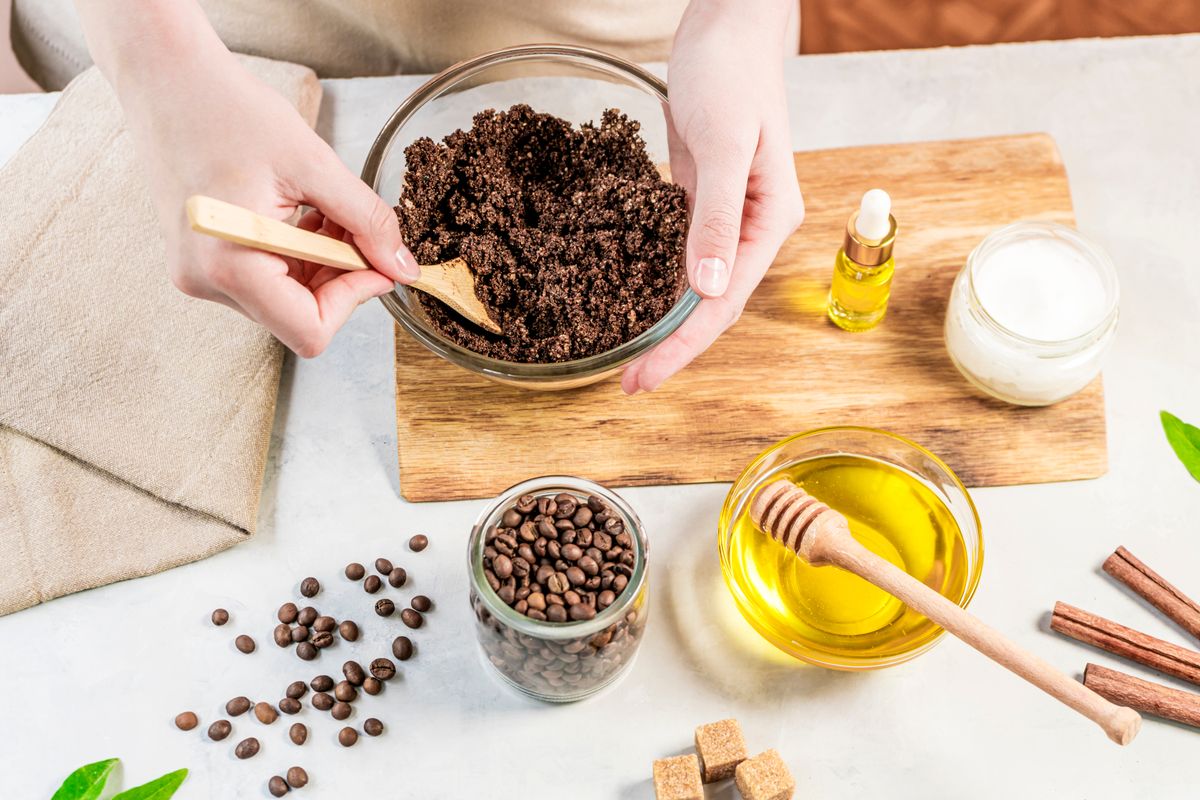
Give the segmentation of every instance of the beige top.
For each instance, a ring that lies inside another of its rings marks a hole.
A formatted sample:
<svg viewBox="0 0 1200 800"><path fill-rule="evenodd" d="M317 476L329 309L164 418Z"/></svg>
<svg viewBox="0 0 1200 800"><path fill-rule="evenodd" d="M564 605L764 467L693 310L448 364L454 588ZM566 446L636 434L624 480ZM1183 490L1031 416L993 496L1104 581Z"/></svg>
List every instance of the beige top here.
<svg viewBox="0 0 1200 800"><path fill-rule="evenodd" d="M496 48L534 42L576 43L605 49L635 61L665 60L687 0L308 0L299 14L294 0L200 0L215 29L232 51L306 64L324 78L435 72L459 60ZM46 88L59 88L92 63L71 0L14 0L12 38L17 57L33 78Z"/></svg>

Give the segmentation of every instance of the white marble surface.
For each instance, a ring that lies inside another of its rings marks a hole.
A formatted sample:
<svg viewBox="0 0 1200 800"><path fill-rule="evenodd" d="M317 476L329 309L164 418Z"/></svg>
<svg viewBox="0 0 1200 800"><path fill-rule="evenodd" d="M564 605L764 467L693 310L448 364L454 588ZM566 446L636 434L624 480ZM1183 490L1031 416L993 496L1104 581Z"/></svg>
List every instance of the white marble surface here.
<svg viewBox="0 0 1200 800"><path fill-rule="evenodd" d="M738 617L719 578L713 531L725 485L628 490L653 539L652 618L638 664L624 682L591 701L562 707L540 705L506 692L478 663L466 599L464 540L482 501L410 506L397 497L390 326L379 304L362 308L323 357L286 366L258 536L228 552L167 573L79 594L0 619L0 799L47 798L62 777L78 764L115 755L125 760L126 786L182 765L193 770L180 798L260 798L270 775L301 763L313 778L303 797L488 797L651 798L650 761L688 749L695 724L731 715L741 719L752 749L777 747L796 773L799 798L1195 797L1196 731L1151 720L1133 746L1120 750L1089 724L951 640L906 667L852 676L803 667L770 650ZM1078 672L1088 659L1144 673L1043 631L1046 611L1060 598L1179 642L1180 634L1098 572L1101 561L1119 543L1200 595L1200 488L1173 458L1158 427L1159 408L1200 420L1200 273L1195 264L1196 219L1200 218L1200 36L798 58L787 69L796 149L1048 130L1061 144L1081 228L1110 250L1123 282L1122 326L1106 376L1112 471L1098 481L974 491L987 541L986 567L974 611L1065 670ZM286 742L286 724L264 727L240 717L232 738L217 745L171 728L174 713L194 708L205 727L234 694L276 699L287 681L336 670L347 653L373 657L395 631L370 614L368 596L346 589L342 564L388 556L409 568L412 590L429 593L439 604L416 636L419 654L382 696L363 700L351 724L375 714L389 725L386 735L344 751L333 740L338 724L306 707L313 736L302 750ZM318 607L364 621L365 639L308 665L270 643L271 614L307 573L327 583ZM329 81L320 129L356 170L382 120L418 79ZM50 98L1 97L0 162L49 110ZM246 763L232 758L233 742L248 734L261 738L264 751ZM242 630L256 635L259 651L241 656L230 642ZM431 534L429 551L410 555L402 543L418 530ZM234 619L220 630L205 621L215 606L228 607ZM728 785L708 796L734 798Z"/></svg>

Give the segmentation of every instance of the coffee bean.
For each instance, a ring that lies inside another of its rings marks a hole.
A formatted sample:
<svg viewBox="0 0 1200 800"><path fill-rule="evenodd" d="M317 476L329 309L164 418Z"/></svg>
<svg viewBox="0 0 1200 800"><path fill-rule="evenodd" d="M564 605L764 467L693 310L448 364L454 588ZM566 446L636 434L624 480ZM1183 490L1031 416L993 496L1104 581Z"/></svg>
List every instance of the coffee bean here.
<svg viewBox="0 0 1200 800"><path fill-rule="evenodd" d="M612 586L613 590L619 594L621 592L626 588L628 581L627 577L623 574L619 574L614 577Z"/></svg>
<svg viewBox="0 0 1200 800"><path fill-rule="evenodd" d="M492 561L491 567L496 577L502 580L507 578L512 574L513 570L512 560L507 556L501 554L496 556Z"/></svg>
<svg viewBox="0 0 1200 800"><path fill-rule="evenodd" d="M355 562L348 564L345 568L345 575L348 579L357 581L363 578L366 572L365 568L362 564Z"/></svg>
<svg viewBox="0 0 1200 800"><path fill-rule="evenodd" d="M323 691L315 694L312 699L312 704L315 709L322 711L329 711L334 704L334 700L332 696Z"/></svg>
<svg viewBox="0 0 1200 800"><path fill-rule="evenodd" d="M334 696L339 701L349 703L354 701L358 697L357 689L349 681L343 680L337 684L334 690Z"/></svg>
<svg viewBox="0 0 1200 800"><path fill-rule="evenodd" d="M411 604L412 608L422 613L426 613L430 611L432 607L432 601L427 596L421 595L417 595L412 599Z"/></svg>
<svg viewBox="0 0 1200 800"><path fill-rule="evenodd" d="M263 724L271 724L278 718L278 714L274 707L268 703L259 701L254 707L254 713L259 722Z"/></svg>
<svg viewBox="0 0 1200 800"><path fill-rule="evenodd" d="M532 592L527 598L528 608L540 611L544 611L547 605L545 597L541 592Z"/></svg>
<svg viewBox="0 0 1200 800"><path fill-rule="evenodd" d="M308 690L307 684L303 681L298 680L289 684L285 691L285 697L294 699L298 699L304 696Z"/></svg>
<svg viewBox="0 0 1200 800"><path fill-rule="evenodd" d="M580 586L585 582L587 577L583 570L577 566L572 566L567 569L566 576L569 583L573 586Z"/></svg>
<svg viewBox="0 0 1200 800"><path fill-rule="evenodd" d="M290 789L283 777L277 775L271 777L268 783L268 789L271 795L275 797L282 797L290 791Z"/></svg>
<svg viewBox="0 0 1200 800"><path fill-rule="evenodd" d="M515 508L511 508L504 512L501 522L504 527L509 528L516 528L521 524L523 517L521 513Z"/></svg>
<svg viewBox="0 0 1200 800"><path fill-rule="evenodd" d="M298 625L290 630L289 634L290 640L294 643L299 643L308 640L310 632L308 628L302 625Z"/></svg>
<svg viewBox="0 0 1200 800"><path fill-rule="evenodd" d="M248 759L259 753L260 745L257 739L252 736L243 740L236 745L235 752L236 757L240 759Z"/></svg>
<svg viewBox="0 0 1200 800"><path fill-rule="evenodd" d="M406 661L413 655L414 649L412 641L407 636L399 636L392 642L392 651L395 658L401 661Z"/></svg>
<svg viewBox="0 0 1200 800"><path fill-rule="evenodd" d="M352 642L356 641L359 637L359 629L356 623L351 620L345 620L338 627L341 638L347 641Z"/></svg>
<svg viewBox="0 0 1200 800"><path fill-rule="evenodd" d="M337 624L333 617L325 615L321 615L315 620L312 626L314 630L321 632L329 632L333 630L337 627Z"/></svg>
<svg viewBox="0 0 1200 800"><path fill-rule="evenodd" d="M568 589L570 585L566 575L562 572L556 572L547 580L547 587L550 593L560 594Z"/></svg>
<svg viewBox="0 0 1200 800"><path fill-rule="evenodd" d="M289 737L292 743L299 746L305 744L308 734L308 729L303 723L297 722L292 724L289 730Z"/></svg>
<svg viewBox="0 0 1200 800"><path fill-rule="evenodd" d="M392 562L385 558L381 557L376 559L374 565L377 572L384 576L386 576L390 574L393 568Z"/></svg>
<svg viewBox="0 0 1200 800"><path fill-rule="evenodd" d="M351 747L358 741L358 733L352 727L344 727L339 731L338 738L339 743L344 747Z"/></svg>
<svg viewBox="0 0 1200 800"><path fill-rule="evenodd" d="M501 600L507 604L513 603L515 598L515 589L512 583L504 584L497 593Z"/></svg>
<svg viewBox="0 0 1200 800"><path fill-rule="evenodd" d="M228 701L225 706L226 713L232 716L239 716L249 710L252 705L251 701L245 696L238 696Z"/></svg>
<svg viewBox="0 0 1200 800"><path fill-rule="evenodd" d="M578 508L572 518L573 524L578 528L586 526L592 521L593 513L591 509L585 505Z"/></svg>
<svg viewBox="0 0 1200 800"><path fill-rule="evenodd" d="M301 709L301 704L297 698L285 697L278 702L278 709L282 712L291 715L298 713Z"/></svg>
<svg viewBox="0 0 1200 800"><path fill-rule="evenodd" d="M326 692L332 689L335 683L332 677L327 675L322 674L315 677L310 682L310 686L314 692Z"/></svg>
<svg viewBox="0 0 1200 800"><path fill-rule="evenodd" d="M428 537L422 534L418 534L410 538L408 544L410 549L414 552L421 552L428 546L429 542Z"/></svg>
<svg viewBox="0 0 1200 800"><path fill-rule="evenodd" d="M568 590L562 594L563 604L569 608L572 605L582 602L582 597L574 590Z"/></svg>
<svg viewBox="0 0 1200 800"><path fill-rule="evenodd" d="M533 511L537 508L537 498L531 494L524 494L518 498L515 506L515 510L522 514L527 514Z"/></svg>
<svg viewBox="0 0 1200 800"><path fill-rule="evenodd" d="M562 557L568 561L576 561L583 556L583 549L575 544L567 544L562 547L561 552Z"/></svg>
<svg viewBox="0 0 1200 800"><path fill-rule="evenodd" d="M538 497L537 504L538 513L544 516L552 516L557 509L557 505L553 498L548 496Z"/></svg>
<svg viewBox="0 0 1200 800"><path fill-rule="evenodd" d="M600 609L606 608L614 602L615 598L615 593L611 590L603 590L598 596L597 602Z"/></svg>
<svg viewBox="0 0 1200 800"><path fill-rule="evenodd" d="M378 736L383 732L384 728L383 723L376 718L369 718L364 723L364 732L373 737Z"/></svg>
<svg viewBox="0 0 1200 800"><path fill-rule="evenodd" d="M292 632L290 628L287 624L280 623L274 628L273 637L276 644L280 647L289 647L292 643Z"/></svg>
<svg viewBox="0 0 1200 800"><path fill-rule="evenodd" d="M286 775L287 782L291 788L296 789L303 788L308 782L308 776L305 770L298 766L293 766L288 769Z"/></svg>
<svg viewBox="0 0 1200 800"><path fill-rule="evenodd" d="M243 634L236 637L235 642L236 647L241 653L248 654L254 652L256 646L254 640L248 635Z"/></svg>
<svg viewBox="0 0 1200 800"><path fill-rule="evenodd" d="M395 664L389 659L382 657L374 659L371 663L369 667L371 674L376 678L382 681L389 681L395 676L396 672Z"/></svg>
<svg viewBox="0 0 1200 800"><path fill-rule="evenodd" d="M332 645L334 641L333 634L327 631L323 632L318 632L313 634L310 639L311 644L318 649L324 649Z"/></svg>
<svg viewBox="0 0 1200 800"><path fill-rule="evenodd" d="M547 604L548 606L555 605L564 605L563 597L560 594L550 593L546 595Z"/></svg>
<svg viewBox="0 0 1200 800"><path fill-rule="evenodd" d="M339 701L334 703L330 711L331 716L336 720L342 721L348 718L351 713L351 706L347 703L343 701Z"/></svg>
<svg viewBox="0 0 1200 800"><path fill-rule="evenodd" d="M319 613L313 606L306 606L300 610L297 616L297 620L300 625L311 627L319 615Z"/></svg>
<svg viewBox="0 0 1200 800"><path fill-rule="evenodd" d="M593 606L581 603L575 603L569 607L569 616L574 621L582 621L589 620L595 617L596 611Z"/></svg>
<svg viewBox="0 0 1200 800"><path fill-rule="evenodd" d="M546 614L549 621L558 623L559 622L565 622L568 616L565 607L561 604L549 605Z"/></svg>
<svg viewBox="0 0 1200 800"><path fill-rule="evenodd" d="M220 741L228 737L232 730L232 724L227 720L220 719L214 722L208 727L208 737L213 741Z"/></svg>
<svg viewBox="0 0 1200 800"><path fill-rule="evenodd" d="M420 628L423 623L423 618L419 612L411 608L405 608L401 613L401 618L404 624L410 628L415 629Z"/></svg>
<svg viewBox="0 0 1200 800"><path fill-rule="evenodd" d="M403 567L394 567L388 574L387 579L388 583L394 588L400 588L405 585L407 578L407 574Z"/></svg>
<svg viewBox="0 0 1200 800"><path fill-rule="evenodd" d="M382 586L382 579L377 575L368 575L363 584L363 589L368 593L373 594L379 591Z"/></svg>
<svg viewBox="0 0 1200 800"><path fill-rule="evenodd" d="M372 696L377 695L383 690L383 684L379 679L373 676L369 676L364 679L364 682L362 688L365 693Z"/></svg>
<svg viewBox="0 0 1200 800"><path fill-rule="evenodd" d="M311 661L317 657L318 651L314 644L309 641L300 642L296 647L296 654L301 660Z"/></svg>
<svg viewBox="0 0 1200 800"><path fill-rule="evenodd" d="M300 593L307 598L311 598L317 595L320 590L320 582L314 577L307 577L300 583Z"/></svg>
<svg viewBox="0 0 1200 800"><path fill-rule="evenodd" d="M376 602L375 607L375 613L382 617L390 617L395 611L395 604L391 599L383 598Z"/></svg>
<svg viewBox="0 0 1200 800"><path fill-rule="evenodd" d="M277 617L281 623L290 624L296 621L299 611L295 603L287 602L280 607L277 613Z"/></svg>
<svg viewBox="0 0 1200 800"><path fill-rule="evenodd" d="M351 660L344 662L342 670L344 676L349 683L355 686L361 685L364 679L366 674L361 665L356 661Z"/></svg>
<svg viewBox="0 0 1200 800"><path fill-rule="evenodd" d="M541 621L547 621L547 614L543 611L535 609L530 609L526 614L529 618Z"/></svg>
<svg viewBox="0 0 1200 800"><path fill-rule="evenodd" d="M192 730L198 725L198 717L194 712L186 711L177 715L174 720L176 727L184 731Z"/></svg>
<svg viewBox="0 0 1200 800"><path fill-rule="evenodd" d="M222 608L217 608L212 612L211 617L212 624L218 626L226 624L229 619L229 614L227 610Z"/></svg>

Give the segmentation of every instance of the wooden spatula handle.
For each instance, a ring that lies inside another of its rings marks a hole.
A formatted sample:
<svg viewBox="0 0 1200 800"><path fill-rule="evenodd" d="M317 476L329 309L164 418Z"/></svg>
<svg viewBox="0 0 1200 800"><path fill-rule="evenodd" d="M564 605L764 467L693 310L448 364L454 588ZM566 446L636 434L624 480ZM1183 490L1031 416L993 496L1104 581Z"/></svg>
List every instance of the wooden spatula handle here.
<svg viewBox="0 0 1200 800"><path fill-rule="evenodd" d="M891 594L990 658L1090 719L1100 726L1113 741L1123 745L1133 740L1140 728L1141 717L1131 709L1115 705L1066 675L1042 659L1023 649L948 599L860 544L845 527L824 526L813 538L810 561L815 564L830 563L850 571Z"/></svg>

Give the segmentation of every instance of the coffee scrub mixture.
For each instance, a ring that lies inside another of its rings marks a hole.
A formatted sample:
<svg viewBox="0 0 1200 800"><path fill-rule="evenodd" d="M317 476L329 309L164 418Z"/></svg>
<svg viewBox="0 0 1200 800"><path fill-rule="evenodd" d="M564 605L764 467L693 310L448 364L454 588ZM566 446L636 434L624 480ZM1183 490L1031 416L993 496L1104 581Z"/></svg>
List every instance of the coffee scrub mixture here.
<svg viewBox="0 0 1200 800"><path fill-rule="evenodd" d="M598 127L590 122L577 128L560 118L517 104L506 111L485 110L475 116L470 130L453 132L440 143L423 137L406 148L406 179L396 211L404 239L420 263L435 263L462 256L477 274L476 293L503 331L494 336L462 320L438 301L417 293L430 322L448 338L475 352L505 361L546 363L578 359L609 350L643 333L671 309L686 283L684 255L688 219L684 189L661 178L639 134L639 124L613 108L605 111Z"/></svg>

